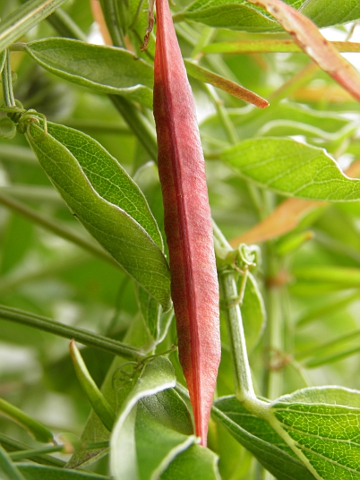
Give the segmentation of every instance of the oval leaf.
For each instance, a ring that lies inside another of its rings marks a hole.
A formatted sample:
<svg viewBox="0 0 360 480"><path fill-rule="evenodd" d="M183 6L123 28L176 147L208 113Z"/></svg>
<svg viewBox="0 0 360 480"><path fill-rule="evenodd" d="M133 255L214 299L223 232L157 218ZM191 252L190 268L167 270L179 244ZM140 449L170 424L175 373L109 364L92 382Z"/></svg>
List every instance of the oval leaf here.
<svg viewBox="0 0 360 480"><path fill-rule="evenodd" d="M351 179L345 176L336 163L324 150L297 142L291 139L270 137L244 141L224 151L220 155L221 159L236 169L241 176L253 181L261 186L289 196L308 199L340 202L349 201L356 201L360 199L360 181L356 179Z"/></svg>
<svg viewBox="0 0 360 480"><path fill-rule="evenodd" d="M169 308L170 300L170 277L167 263L161 250L141 224L136 221L123 207L132 204L131 212L139 208L140 214L150 225L149 212L144 207L147 201L139 193L130 178L124 174L111 156L94 140L80 132L48 123L48 132L44 136L44 131L37 124L31 123L30 134L26 135L28 141L50 179L70 208L87 229L116 260L123 269L138 282L155 298L160 302L165 310ZM114 204L115 192L120 192L120 188L123 193L121 200ZM109 167L101 171L96 168L109 161ZM111 173L115 174L116 181L120 181L120 185L113 185ZM77 159L70 149L76 154L82 148L82 155ZM79 163L86 159L94 163L82 165ZM68 134L67 147L61 143ZM130 188L129 196L126 188ZM153 223L152 231L156 230ZM105 198L101 195L106 193Z"/></svg>
<svg viewBox="0 0 360 480"><path fill-rule="evenodd" d="M211 0L207 1L197 0L189 5L186 10L175 16L176 20L186 19L203 23L212 27L223 28L252 32L268 32L281 31L281 26L263 11L255 6L251 6L245 0ZM352 21L360 18L360 7L356 0L351 0L341 3L340 9L338 0L284 0L284 3L288 4L302 11L302 13L311 19L320 27L324 27Z"/></svg>
<svg viewBox="0 0 360 480"><path fill-rule="evenodd" d="M271 406L277 420L290 439L289 444L295 452L299 451L309 463L309 468L313 470L315 478L326 480L341 479L354 480L360 478L360 446L358 440L360 425L360 392L340 387L315 387L301 390L292 394L281 397Z"/></svg>
<svg viewBox="0 0 360 480"><path fill-rule="evenodd" d="M291 450L281 438L274 431L266 421L261 419L247 411L235 397L223 397L215 402L216 408L213 408L213 414L229 431L237 441L253 454L263 466L279 480L313 480L315 478L295 456Z"/></svg>
<svg viewBox="0 0 360 480"><path fill-rule="evenodd" d="M130 100L136 101L152 109L153 68L148 64L129 51L121 48L88 44L77 40L62 38L48 38L32 42L26 45L26 51L37 63L50 72L73 83L87 87L99 93L125 96Z"/></svg>
<svg viewBox="0 0 360 480"><path fill-rule="evenodd" d="M133 480L141 478L139 475L139 469L135 439L136 415L138 402L144 398L153 395L167 389L175 386L176 380L174 370L170 361L166 358L161 356L149 361L145 366L135 385L127 399L123 404L117 421L114 428L111 439L111 453L110 458L111 472L116 480Z"/></svg>

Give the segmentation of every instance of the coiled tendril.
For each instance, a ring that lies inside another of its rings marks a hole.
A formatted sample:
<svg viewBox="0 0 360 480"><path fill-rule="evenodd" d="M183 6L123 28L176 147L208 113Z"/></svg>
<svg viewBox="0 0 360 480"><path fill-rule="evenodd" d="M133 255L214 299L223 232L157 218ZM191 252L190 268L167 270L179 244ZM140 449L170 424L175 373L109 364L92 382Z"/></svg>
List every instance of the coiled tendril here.
<svg viewBox="0 0 360 480"><path fill-rule="evenodd" d="M40 141L46 137L47 133L47 120L44 114L40 113L33 109L24 109L20 102L17 101L17 105L12 107L2 106L0 110L1 111L7 114L7 115L12 121L16 126L17 132L21 134L25 134L25 133L35 140ZM35 123L43 128L43 136L34 138L31 132L31 123Z"/></svg>

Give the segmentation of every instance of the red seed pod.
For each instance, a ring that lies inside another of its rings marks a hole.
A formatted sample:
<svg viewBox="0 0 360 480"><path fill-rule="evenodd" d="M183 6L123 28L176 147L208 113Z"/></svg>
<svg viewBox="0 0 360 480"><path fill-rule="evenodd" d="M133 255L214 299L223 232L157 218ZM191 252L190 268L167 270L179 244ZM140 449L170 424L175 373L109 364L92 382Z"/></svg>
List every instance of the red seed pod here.
<svg viewBox="0 0 360 480"><path fill-rule="evenodd" d="M201 436L201 444L206 447L208 424L216 381L221 352L219 326L219 293L213 241L212 226L206 181L205 166L196 116L195 104L175 32L169 7L168 0L156 0L157 16L157 26L154 81L154 115L156 123L159 153L158 163L165 213L165 228L170 255L171 287L177 325L179 356L188 387L193 408L197 436Z"/></svg>

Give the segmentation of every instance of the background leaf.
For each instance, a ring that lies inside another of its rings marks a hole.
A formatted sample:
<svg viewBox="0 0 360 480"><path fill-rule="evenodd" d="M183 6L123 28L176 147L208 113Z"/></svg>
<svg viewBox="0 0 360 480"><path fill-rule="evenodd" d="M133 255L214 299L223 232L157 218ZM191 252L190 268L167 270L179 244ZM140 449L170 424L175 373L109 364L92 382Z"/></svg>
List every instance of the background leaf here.
<svg viewBox="0 0 360 480"><path fill-rule="evenodd" d="M255 182L263 187L294 197L330 201L352 201L360 199L360 180L350 179L343 174L333 159L323 150L299 143L292 139L268 138L259 138L254 140L247 140L222 152L220 156L223 161L235 168L244 177Z"/></svg>

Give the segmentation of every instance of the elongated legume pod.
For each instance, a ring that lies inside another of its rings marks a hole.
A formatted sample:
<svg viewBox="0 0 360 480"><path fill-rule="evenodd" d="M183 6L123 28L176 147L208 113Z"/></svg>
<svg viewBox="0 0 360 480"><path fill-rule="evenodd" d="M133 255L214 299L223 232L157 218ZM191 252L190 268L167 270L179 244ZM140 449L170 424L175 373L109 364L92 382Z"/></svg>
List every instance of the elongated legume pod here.
<svg viewBox="0 0 360 480"><path fill-rule="evenodd" d="M201 436L201 444L206 446L208 423L220 358L219 309L218 284L214 252L212 227L205 172L205 167L196 116L195 104L177 40L167 0L157 0L157 25L154 90L154 115L156 123L159 153L158 164L165 211L165 227L170 256L171 286L177 325L179 356L187 383L193 408L197 436Z"/></svg>

